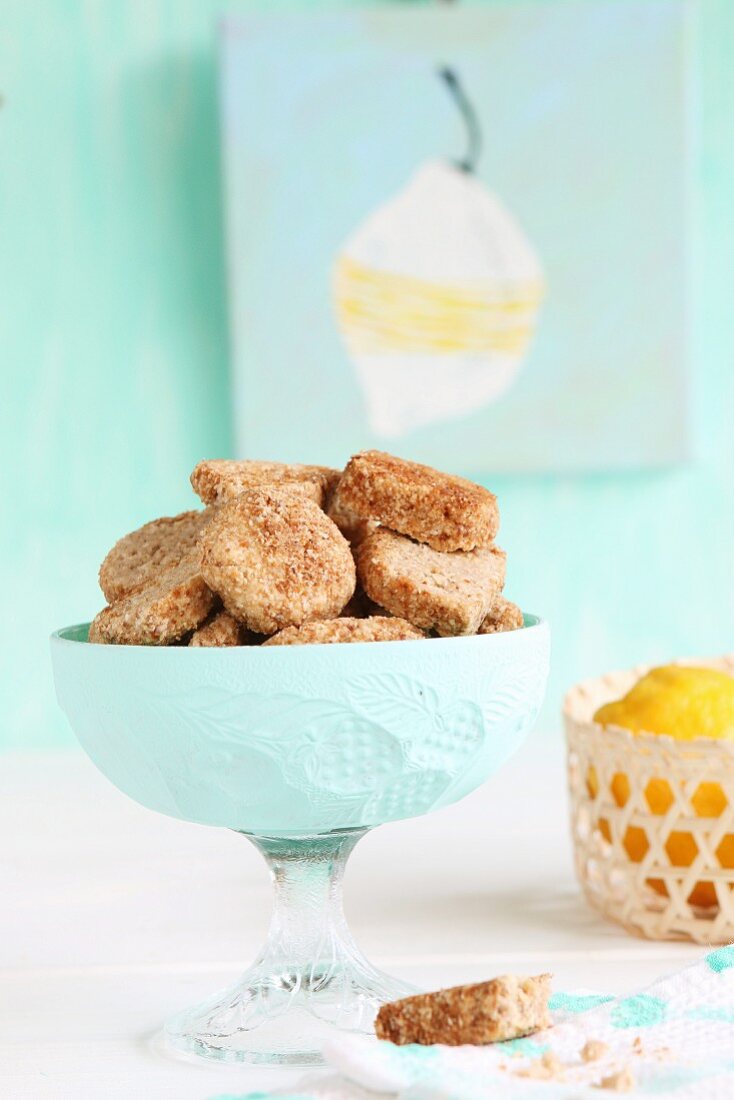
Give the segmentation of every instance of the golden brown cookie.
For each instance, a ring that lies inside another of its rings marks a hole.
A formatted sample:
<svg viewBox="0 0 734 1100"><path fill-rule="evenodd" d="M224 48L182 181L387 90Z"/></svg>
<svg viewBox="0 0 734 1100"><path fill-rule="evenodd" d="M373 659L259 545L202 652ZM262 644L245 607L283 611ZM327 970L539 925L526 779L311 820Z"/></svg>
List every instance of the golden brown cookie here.
<svg viewBox="0 0 734 1100"><path fill-rule="evenodd" d="M524 623L523 614L520 608L500 594L495 597L488 613L482 622L478 630L478 634L486 634L516 630L522 627Z"/></svg>
<svg viewBox="0 0 734 1100"><path fill-rule="evenodd" d="M340 476L340 471L320 466L249 460L205 460L198 463L191 475L191 483L194 490L205 504L225 502L248 490L267 487L286 486L296 489L323 506L330 491Z"/></svg>
<svg viewBox="0 0 734 1100"><path fill-rule="evenodd" d="M161 572L179 563L186 553L192 550L202 529L208 521L211 513L207 511L189 511L173 517L163 517L152 521L121 538L108 553L99 569L99 584L109 604L127 596L156 579Z"/></svg>
<svg viewBox="0 0 734 1100"><path fill-rule="evenodd" d="M354 593L356 580L354 563L348 543L318 505L301 493L269 489L246 491L221 507L201 536L201 569L205 580L221 598L226 610L256 633L272 634L285 627L337 616Z"/></svg>
<svg viewBox="0 0 734 1100"><path fill-rule="evenodd" d="M337 495L340 507L362 518L377 521L390 529L444 552L490 547L499 529L499 513L495 496L487 490L465 479L442 473L427 466L407 461L379 451L366 451L353 456L349 461L339 482Z"/></svg>
<svg viewBox="0 0 734 1100"><path fill-rule="evenodd" d="M435 630L442 636L474 634L490 610L493 600L504 584L505 570L505 553L497 547L467 552L442 553L381 527L359 544L356 553L359 579L367 595L379 605L423 630Z"/></svg>
<svg viewBox="0 0 734 1100"><path fill-rule="evenodd" d="M253 645L259 643L259 639L245 628L225 611L217 611L208 620L195 630L188 643L191 647L219 647Z"/></svg>
<svg viewBox="0 0 734 1100"><path fill-rule="evenodd" d="M378 1038L400 1045L408 1044L483 1045L527 1036L552 1024L548 1006L551 976L544 974L535 977L521 978L511 975L498 977L486 982L456 987L432 993L417 995L383 1005L376 1016L375 1030Z"/></svg>
<svg viewBox="0 0 734 1100"><path fill-rule="evenodd" d="M390 616L377 616L369 618L341 618L307 623L302 626L286 628L266 641L263 645L293 645L412 640L424 638L424 634L402 619Z"/></svg>
<svg viewBox="0 0 734 1100"><path fill-rule="evenodd" d="M192 550L182 561L166 570L153 582L102 610L94 619L89 632L89 641L110 644L149 645L167 645L173 643L204 622L215 602L214 594L206 584L199 570L198 551Z"/></svg>

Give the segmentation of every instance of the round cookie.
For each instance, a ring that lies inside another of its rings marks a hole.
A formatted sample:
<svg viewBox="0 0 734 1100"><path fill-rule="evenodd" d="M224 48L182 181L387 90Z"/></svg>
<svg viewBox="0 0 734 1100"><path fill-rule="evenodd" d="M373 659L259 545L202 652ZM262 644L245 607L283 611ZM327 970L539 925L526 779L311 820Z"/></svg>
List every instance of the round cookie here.
<svg viewBox="0 0 734 1100"><path fill-rule="evenodd" d="M266 461L221 459L200 461L194 469L190 478L193 489L205 504L214 504L228 501L248 490L271 487L288 487L296 489L312 499L320 506L324 505L328 495L340 477L340 472L327 467Z"/></svg>
<svg viewBox="0 0 734 1100"><path fill-rule="evenodd" d="M350 459L338 484L339 507L361 518L376 521L390 529L443 552L468 551L491 546L499 528L499 512L495 496L486 489L467 480L378 451L364 451Z"/></svg>
<svg viewBox="0 0 734 1100"><path fill-rule="evenodd" d="M114 545L105 558L99 570L99 583L106 600L112 603L129 595L156 579L162 571L175 565L194 547L201 531L210 518L210 512L194 510L171 517L163 517L152 521L124 536Z"/></svg>
<svg viewBox="0 0 734 1100"><path fill-rule="evenodd" d="M266 641L263 646L276 645L326 644L407 640L424 639L425 635L403 619L387 616L378 616L369 618L343 618L307 623L299 627L288 627Z"/></svg>
<svg viewBox="0 0 734 1100"><path fill-rule="evenodd" d="M156 581L103 609L95 618L89 629L89 641L106 644L153 645L167 645L175 642L205 621L215 602L214 595L199 572L198 552L191 551L182 561L164 571Z"/></svg>
<svg viewBox="0 0 734 1100"><path fill-rule="evenodd" d="M337 616L354 593L356 581L355 567L348 542L317 504L301 493L262 488L245 492L221 507L201 537L201 572L208 584L221 598L226 611L257 633L272 634L285 627Z"/></svg>

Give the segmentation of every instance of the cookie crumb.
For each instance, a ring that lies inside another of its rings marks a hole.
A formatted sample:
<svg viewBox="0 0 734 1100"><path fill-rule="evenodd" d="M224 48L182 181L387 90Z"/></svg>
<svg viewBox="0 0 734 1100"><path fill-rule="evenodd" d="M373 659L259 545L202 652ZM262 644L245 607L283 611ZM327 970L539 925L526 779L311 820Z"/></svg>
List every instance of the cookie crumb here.
<svg viewBox="0 0 734 1100"><path fill-rule="evenodd" d="M621 1092L630 1092L634 1086L634 1077L628 1068L626 1068L603 1078L595 1087L602 1090Z"/></svg>
<svg viewBox="0 0 734 1100"><path fill-rule="evenodd" d="M583 1061L587 1063L599 1060L608 1054L609 1050L608 1046L599 1040L589 1039L584 1045L581 1051L581 1057Z"/></svg>
<svg viewBox="0 0 734 1100"><path fill-rule="evenodd" d="M522 1070L516 1071L514 1075L519 1078L542 1080L560 1079L562 1076L563 1066L556 1054L551 1051L545 1051L541 1058L534 1061L529 1066Z"/></svg>
<svg viewBox="0 0 734 1100"><path fill-rule="evenodd" d="M545 1051L541 1058L541 1063L545 1068L554 1073L558 1073L562 1069L562 1065L557 1055L551 1051Z"/></svg>

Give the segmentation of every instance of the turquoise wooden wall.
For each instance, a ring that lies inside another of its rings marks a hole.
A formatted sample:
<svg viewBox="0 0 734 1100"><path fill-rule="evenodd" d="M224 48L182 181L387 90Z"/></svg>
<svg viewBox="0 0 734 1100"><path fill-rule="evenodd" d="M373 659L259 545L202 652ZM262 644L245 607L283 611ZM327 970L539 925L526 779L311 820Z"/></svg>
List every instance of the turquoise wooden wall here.
<svg viewBox="0 0 734 1100"><path fill-rule="evenodd" d="M0 745L19 748L71 743L71 736L54 703L47 648L50 629L90 617L102 603L94 580L100 559L118 535L148 519L192 504L186 474L200 456L229 454L228 359L217 123L214 30L217 14L256 6L209 0L4 1L0 14L0 469L2 624L0 631ZM692 394L697 432L697 457L685 470L622 476L502 479L494 484L503 505L503 541L511 555L510 594L552 620L555 654L545 725L553 728L563 688L579 677L635 661L734 649L734 461L731 287L734 280L734 5L729 0L702 0L697 56L701 122L696 160L695 348Z"/></svg>

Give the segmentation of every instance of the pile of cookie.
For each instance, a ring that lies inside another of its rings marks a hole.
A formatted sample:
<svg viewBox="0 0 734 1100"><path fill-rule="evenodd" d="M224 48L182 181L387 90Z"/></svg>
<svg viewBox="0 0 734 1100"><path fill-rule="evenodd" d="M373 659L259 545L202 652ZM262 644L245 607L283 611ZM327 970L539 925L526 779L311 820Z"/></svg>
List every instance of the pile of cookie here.
<svg viewBox="0 0 734 1100"><path fill-rule="evenodd" d="M108 605L92 620L89 642L109 644L214 646L270 645L397 640L497 632L522 627L522 611L502 596L507 556L494 542L500 522L495 495L472 482L374 450L353 455L343 472L319 466L254 461L206 460L195 466L190 482L206 508L152 521L122 538L107 554L98 577Z"/></svg>

